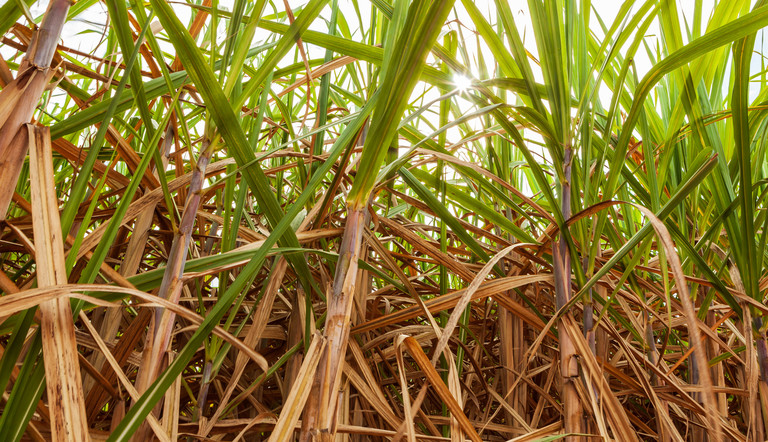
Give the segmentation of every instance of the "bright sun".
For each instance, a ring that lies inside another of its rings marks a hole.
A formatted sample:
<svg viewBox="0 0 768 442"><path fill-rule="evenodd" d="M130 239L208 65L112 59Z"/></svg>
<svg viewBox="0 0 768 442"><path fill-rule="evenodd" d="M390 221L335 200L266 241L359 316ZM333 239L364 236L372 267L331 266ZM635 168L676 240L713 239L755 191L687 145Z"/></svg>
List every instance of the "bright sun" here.
<svg viewBox="0 0 768 442"><path fill-rule="evenodd" d="M453 82L459 91L464 92L472 86L472 79L463 75L455 75L453 78Z"/></svg>

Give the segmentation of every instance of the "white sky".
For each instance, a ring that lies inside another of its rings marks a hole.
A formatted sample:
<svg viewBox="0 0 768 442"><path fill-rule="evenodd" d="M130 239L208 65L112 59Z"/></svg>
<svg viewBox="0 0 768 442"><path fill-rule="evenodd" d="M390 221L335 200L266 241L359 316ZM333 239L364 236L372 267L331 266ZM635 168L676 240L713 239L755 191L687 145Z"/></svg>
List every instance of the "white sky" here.
<svg viewBox="0 0 768 442"><path fill-rule="evenodd" d="M62 37L71 47L86 52L91 52L100 38L107 20L106 6L99 3L77 19L66 24ZM618 12L623 2L616 0L592 0L592 5L600 14L608 27ZM514 1L513 8L519 28L524 30L525 35L533 36L533 32L530 25L527 1ZM351 0L339 0L340 7L353 32L359 24ZM651 64L645 50L641 48L638 52L635 61L640 79L650 69ZM677 2L681 20L687 19L691 23L692 10L695 4L693 0L681 0ZM495 0L475 0L475 5L488 17L495 17ZM468 27L473 27L460 1L456 1L455 14L449 18L457 19ZM190 22L191 8L184 6L181 0L176 3L179 17L184 24ZM659 32L658 22L654 21L647 32L646 42L653 47ZM365 28L370 15L371 3L364 0L358 2ZM705 11L704 24L715 5L715 0L703 0L701 10ZM32 15L37 16L43 13L48 2L41 0L31 7ZM323 57L324 49L309 45L308 50L310 57ZM309 29L327 32L325 20L316 20ZM220 8L231 10L235 0L219 0ZM528 38L525 42L531 53L536 53L534 38ZM471 55L477 51L472 38L468 38L464 41L469 45L468 50ZM255 41L264 39L269 35L266 31L258 30ZM289 0L292 8L300 8L306 1ZM758 71L760 67L760 57L753 57L754 71ZM487 48L483 53L486 60L493 59ZM322 15L327 18L330 16L330 7L326 7ZM762 34L758 39L757 48L762 50ZM471 34L466 27L462 30L467 35ZM273 11L270 6L266 6L269 14ZM282 11L282 1L276 3Z"/></svg>
<svg viewBox="0 0 768 442"><path fill-rule="evenodd" d="M86 52L93 50L94 43L98 41L106 23L107 15L105 6L99 3L77 19L66 24L61 37L76 49ZM605 23L609 26L618 12L622 2L617 0L592 0L593 7L598 10ZM527 1L514 1L513 8L518 24L527 36L533 34L529 21ZM353 32L358 23L351 0L339 0L339 5ZM474 0L475 5L488 17L495 17L496 8L493 0ZM460 1L456 1L455 13L449 18L456 18L469 27L473 27ZM644 51L640 50L636 61L641 77L650 67L650 62ZM191 8L184 6L180 0L177 4L178 16L183 23L189 23ZM678 7L681 17L686 14L689 18L694 3L692 0L680 0ZM31 9L33 17L43 14L48 1L42 0L34 4ZM359 2L363 22L369 19L371 4L364 0ZM658 33L658 25L655 21L648 30L647 40L649 45ZM316 20L309 29L327 31L324 20ZM231 10L235 0L220 0L219 4L222 9ZM713 10L714 0L704 0L702 10L707 11ZM309 50L321 57L325 50L310 45ZM305 2L292 0L288 2L294 8L301 7ZM532 46L528 49L535 54L535 45L531 37L525 43ZM265 38L269 33L260 30L261 34L256 34L256 40ZM330 16L330 7L326 7L322 15L327 18ZM267 6L267 13L271 12L270 6ZM485 59L492 58L489 52ZM283 2L277 2L281 8ZM466 27L463 32L468 33ZM466 40L471 44L471 39Z"/></svg>
<svg viewBox="0 0 768 442"><path fill-rule="evenodd" d="M99 41L107 19L106 7L99 3L77 19L66 24L61 38L76 49L86 52L91 52L95 43ZM622 2L618 0L592 0L593 7L598 11L606 24L610 25L618 12ZM527 2L523 1L512 2L518 25L528 36L533 34L529 21ZM350 0L339 0L340 7L352 30L359 24ZM638 75L641 76L650 69L651 65L645 52L642 48L638 53L635 61L638 69ZM475 5L488 17L495 17L495 5L493 0L474 0ZM690 24L694 0L678 0L678 7L681 19L686 16ZM473 27L460 1L456 1L456 15L450 15L470 27ZM183 0L176 2L179 17L183 23L189 23L191 8L182 5ZM655 44L654 40L658 34L658 23L654 22L649 28L646 40L651 45ZM41 0L34 4L31 9L33 16L38 16L43 13L48 2ZM371 4L365 0L359 2L363 20L366 21L370 15ZM707 17L715 4L714 0L703 0L702 9ZM326 32L325 21L315 20L310 29ZM235 0L219 0L220 8L231 10ZM322 56L325 50L309 45L310 55ZM301 7L306 1L289 0L289 4L294 8ZM535 45L532 38L526 40L531 52L535 54ZM269 33L260 30L261 34L257 33L256 40L265 38ZM326 7L322 15L326 18L330 16L330 7ZM490 53L484 54L487 60L491 58ZM758 47L761 47L761 38L758 38ZM277 3L282 11L282 1ZM267 11L273 11L267 5ZM466 43L472 43L470 38ZM463 32L468 33L466 27ZM473 47L468 50L477 50Z"/></svg>
<svg viewBox="0 0 768 442"><path fill-rule="evenodd" d="M103 56L105 44L97 49L96 46L100 43L107 21L106 7L102 4L98 3L75 20L67 23L61 37L69 46L84 52L92 52L96 55ZM526 1L511 2L517 25L526 37L524 42L531 53L537 54ZM457 1L455 11L449 18L465 24L462 30L470 59L470 64L474 66L478 49L470 28L474 28L460 1ZM592 0L593 7L598 11L606 26L610 26L623 2L616 0ZM360 25L351 0L339 0L339 5L355 38L361 38L359 31L354 32ZM639 79L650 69L651 63L645 50L642 46L634 58ZM687 17L687 24L692 22L693 0L678 0L678 7L683 31ZM491 25L495 24L496 10L493 0L474 0L475 5L490 19ZM182 23L189 23L192 9L181 1L175 2L175 8ZM651 47L655 47L659 32L658 22L654 21L648 30L645 42ZM366 0L360 0L359 5L364 28L368 27L371 4ZM702 6L703 16L703 26L705 26L714 7L714 0L704 0ZM305 45L310 59L324 56L326 50L312 45ZM43 14L48 1L39 1L31 9L33 15L37 16ZM266 31L258 30L252 46L256 45L271 35ZM317 19L312 25L310 29L326 32L326 21ZM219 0L219 8L231 10L235 0ZM753 56L753 73L761 69L761 57ZM488 49L483 47L481 51L485 60L492 60L493 56ZM301 7L306 1L289 0L289 4L294 8ZM601 96L601 101L607 103L610 99L610 92L606 90ZM7 56L15 52L9 48L3 48L0 53ZM761 52L763 35L761 31L756 48ZM437 97L437 91L424 97L426 102ZM330 7L326 7L322 14L326 19L330 17ZM281 64L293 62L294 55L291 53ZM274 10L274 6L268 5L265 13L269 16ZM449 139L453 139L459 134L453 129L449 134ZM283 2L273 2L282 12ZM220 29L222 41L225 30L223 25ZM539 73L534 71L539 81L543 81ZM454 22L451 27L456 30L458 25ZM163 48L173 51L169 44ZM759 86L755 85L755 92Z"/></svg>

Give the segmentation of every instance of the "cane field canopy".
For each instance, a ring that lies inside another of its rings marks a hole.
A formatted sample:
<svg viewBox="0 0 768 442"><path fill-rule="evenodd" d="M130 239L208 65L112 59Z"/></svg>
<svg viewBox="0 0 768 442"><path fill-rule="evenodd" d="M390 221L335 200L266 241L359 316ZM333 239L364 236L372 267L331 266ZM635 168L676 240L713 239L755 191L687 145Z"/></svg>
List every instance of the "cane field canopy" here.
<svg viewBox="0 0 768 442"><path fill-rule="evenodd" d="M0 9L0 441L405 441L765 441L768 435L768 61L764 48L768 0L481 0L5 0Z"/></svg>

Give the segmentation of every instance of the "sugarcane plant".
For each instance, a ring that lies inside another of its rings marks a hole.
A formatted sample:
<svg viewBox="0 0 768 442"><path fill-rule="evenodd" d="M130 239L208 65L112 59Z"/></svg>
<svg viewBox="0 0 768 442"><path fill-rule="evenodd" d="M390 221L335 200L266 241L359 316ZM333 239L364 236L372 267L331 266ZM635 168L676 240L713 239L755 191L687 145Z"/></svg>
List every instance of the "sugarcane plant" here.
<svg viewBox="0 0 768 442"><path fill-rule="evenodd" d="M766 150L768 79L761 37L768 22L768 4L738 0L716 3L627 0L611 11L598 1L530 0L524 4L503 1L311 0L305 2L113 0L16 0L0 4L0 388L0 431L3 440L464 441L603 440L764 440L768 435L767 181Z"/></svg>

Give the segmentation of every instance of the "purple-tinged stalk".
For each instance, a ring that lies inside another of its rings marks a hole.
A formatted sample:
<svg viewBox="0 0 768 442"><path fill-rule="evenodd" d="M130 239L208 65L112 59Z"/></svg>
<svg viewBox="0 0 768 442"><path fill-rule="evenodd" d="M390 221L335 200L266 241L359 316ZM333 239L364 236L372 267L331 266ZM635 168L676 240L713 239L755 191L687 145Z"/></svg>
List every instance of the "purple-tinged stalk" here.
<svg viewBox="0 0 768 442"><path fill-rule="evenodd" d="M562 390L561 397L563 404L565 433L582 433L583 423L583 410L576 384L579 380L578 354L571 336L566 332L565 319L560 319L559 324L559 337L560 363ZM571 297L571 261L566 238L561 234L558 242L553 248L553 264L556 304L558 310L567 304ZM564 150L563 163L563 180L561 184L561 210L563 219L568 219L571 214L571 161L573 152L570 145L566 145ZM567 441L580 441L580 436L568 436Z"/></svg>
<svg viewBox="0 0 768 442"><path fill-rule="evenodd" d="M213 152L212 146L206 138L203 144L201 153L198 159L191 180L184 209L168 255L167 264L159 290L160 296L174 303L178 303L183 286L181 278L184 270L197 212L200 204L202 189L205 178L205 173ZM155 314L148 333L145 348L149 353L143 358L146 363L141 365L137 378L137 391L144 392L157 377L162 367L161 363L168 348L172 334L176 315L166 309L158 309ZM148 424L144 424L134 436L133 440L140 441L150 439L152 430Z"/></svg>
<svg viewBox="0 0 768 442"><path fill-rule="evenodd" d="M363 232L366 225L368 213L366 207L349 207L345 229L340 248L338 261L332 289L333 293L329 300L324 332L327 339L326 350L320 360L319 369L325 375L314 378L313 391L319 393L308 401L303 424L304 429L318 428L334 432L336 417L336 407L338 400L343 360L349 336L349 324L355 291L359 257L361 248ZM309 440L309 431L303 431L302 440Z"/></svg>

